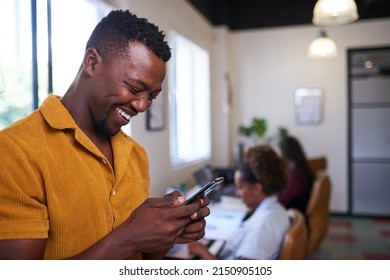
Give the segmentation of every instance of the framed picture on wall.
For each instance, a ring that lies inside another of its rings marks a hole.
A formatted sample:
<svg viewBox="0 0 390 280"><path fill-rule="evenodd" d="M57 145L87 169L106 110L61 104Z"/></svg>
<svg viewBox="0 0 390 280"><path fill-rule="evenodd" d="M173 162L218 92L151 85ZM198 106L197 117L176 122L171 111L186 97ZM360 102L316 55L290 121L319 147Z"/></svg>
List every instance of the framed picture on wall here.
<svg viewBox="0 0 390 280"><path fill-rule="evenodd" d="M147 112L147 130L152 131L158 131L164 129L165 125L164 106L164 96L158 96L153 102L152 106L151 107Z"/></svg>
<svg viewBox="0 0 390 280"><path fill-rule="evenodd" d="M298 88L295 92L295 115L297 124L302 125L317 125L322 123L323 119L323 93L322 89L318 88Z"/></svg>

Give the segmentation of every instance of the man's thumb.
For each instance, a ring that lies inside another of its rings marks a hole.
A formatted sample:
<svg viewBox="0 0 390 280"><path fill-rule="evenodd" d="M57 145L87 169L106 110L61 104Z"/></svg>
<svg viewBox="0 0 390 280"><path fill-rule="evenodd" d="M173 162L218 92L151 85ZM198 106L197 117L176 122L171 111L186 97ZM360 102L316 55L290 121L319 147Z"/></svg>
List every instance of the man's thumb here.
<svg viewBox="0 0 390 280"><path fill-rule="evenodd" d="M161 202L162 203L161 207L172 207L179 206L185 201L185 197L178 192L174 192L164 196Z"/></svg>

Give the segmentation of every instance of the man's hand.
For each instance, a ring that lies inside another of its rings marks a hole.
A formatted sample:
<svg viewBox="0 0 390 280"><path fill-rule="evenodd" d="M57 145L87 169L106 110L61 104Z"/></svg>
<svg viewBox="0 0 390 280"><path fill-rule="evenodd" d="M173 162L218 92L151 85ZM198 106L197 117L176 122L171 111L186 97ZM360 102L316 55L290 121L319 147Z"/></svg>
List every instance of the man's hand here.
<svg viewBox="0 0 390 280"><path fill-rule="evenodd" d="M208 207L210 201L206 197L199 199L188 205L181 206L185 199L179 192L174 192L162 198L153 198L147 200L134 211L126 222L122 225L127 228L129 243L133 245L137 250L146 253L168 250L176 243L186 243L203 238L205 231L205 222L204 218L211 212Z"/></svg>
<svg viewBox="0 0 390 280"><path fill-rule="evenodd" d="M195 204L199 204L199 210L197 211L190 217L192 221L191 223L187 225L181 235L176 239L176 243L187 243L199 240L204 237L206 223L205 218L210 214L210 210L207 206L209 205L210 201L208 197L203 197L198 199L189 205ZM188 207L186 206L182 206L181 208Z"/></svg>

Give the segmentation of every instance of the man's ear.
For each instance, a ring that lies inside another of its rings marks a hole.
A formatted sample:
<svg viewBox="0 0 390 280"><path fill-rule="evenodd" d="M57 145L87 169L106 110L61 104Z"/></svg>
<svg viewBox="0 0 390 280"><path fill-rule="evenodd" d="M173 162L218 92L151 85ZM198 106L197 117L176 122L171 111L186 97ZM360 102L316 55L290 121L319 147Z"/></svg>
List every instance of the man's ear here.
<svg viewBox="0 0 390 280"><path fill-rule="evenodd" d="M102 59L97 50L93 48L90 48L86 50L84 57L83 64L84 72L85 72L89 75L93 75L97 65L102 62Z"/></svg>

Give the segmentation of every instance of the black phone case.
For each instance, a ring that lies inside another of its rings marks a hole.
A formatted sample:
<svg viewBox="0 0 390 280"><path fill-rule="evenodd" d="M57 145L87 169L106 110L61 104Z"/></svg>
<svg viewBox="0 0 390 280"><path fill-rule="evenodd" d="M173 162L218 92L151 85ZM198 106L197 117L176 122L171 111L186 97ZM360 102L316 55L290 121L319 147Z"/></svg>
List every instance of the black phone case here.
<svg viewBox="0 0 390 280"><path fill-rule="evenodd" d="M219 177L209 182L204 186L196 193L191 197L185 201L182 205L186 205L192 202L198 197L202 195L202 194L207 195L212 191L224 181L224 177Z"/></svg>

